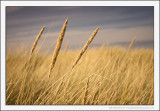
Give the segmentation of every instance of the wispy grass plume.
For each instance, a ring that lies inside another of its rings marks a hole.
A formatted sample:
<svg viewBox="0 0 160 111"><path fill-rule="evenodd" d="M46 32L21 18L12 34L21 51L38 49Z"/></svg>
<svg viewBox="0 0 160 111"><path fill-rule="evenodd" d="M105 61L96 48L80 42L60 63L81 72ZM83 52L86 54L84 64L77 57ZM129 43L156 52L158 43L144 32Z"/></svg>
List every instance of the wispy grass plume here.
<svg viewBox="0 0 160 111"><path fill-rule="evenodd" d="M77 58L73 64L72 69L73 69L80 59L84 53L87 49L89 45L92 41L97 33L99 29L99 27L97 28L96 29L90 37L82 49L80 53Z"/></svg>
<svg viewBox="0 0 160 111"><path fill-rule="evenodd" d="M55 49L53 53L52 61L51 66L49 72L49 78L51 75L51 73L54 67L57 57L59 53L59 49L60 50L63 39L63 38L65 34L66 29L68 21L68 18L67 18L62 28L59 36L57 41Z"/></svg>
<svg viewBox="0 0 160 111"><path fill-rule="evenodd" d="M32 48L30 52L30 55L32 55L35 49L39 39L40 39L41 36L45 28L45 26L43 26L36 39L33 44Z"/></svg>

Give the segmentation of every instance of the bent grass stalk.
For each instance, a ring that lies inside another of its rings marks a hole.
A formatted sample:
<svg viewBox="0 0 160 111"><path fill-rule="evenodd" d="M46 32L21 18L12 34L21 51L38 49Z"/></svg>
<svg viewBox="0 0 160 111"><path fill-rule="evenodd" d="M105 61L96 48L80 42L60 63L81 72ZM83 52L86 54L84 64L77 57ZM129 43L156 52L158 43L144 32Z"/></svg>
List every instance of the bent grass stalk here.
<svg viewBox="0 0 160 111"><path fill-rule="evenodd" d="M84 105L87 104L88 91L89 85L89 77L86 85L86 86L84 98Z"/></svg>
<svg viewBox="0 0 160 111"><path fill-rule="evenodd" d="M132 47L136 39L137 38L133 38L133 40L132 40L128 49L129 52Z"/></svg>
<svg viewBox="0 0 160 111"><path fill-rule="evenodd" d="M99 29L99 27L95 29L95 30L90 37L82 49L75 61L72 66L71 70L69 72L68 78L69 76L69 78L66 84L65 90L64 93L64 99L66 96L67 91L68 89L68 85L69 87L71 77L70 77L73 70L75 66L78 62L87 49L89 45L92 41L97 33Z"/></svg>
<svg viewBox="0 0 160 111"><path fill-rule="evenodd" d="M29 62L34 51L41 36L45 28L45 26L43 26L38 35L35 41L34 42L30 52L30 55L28 61L25 63L24 68L25 68L28 62ZM21 96L24 89L24 85L27 74L27 72L24 76L20 89L16 102L16 104L19 104L19 101L22 101L22 97L19 96ZM24 71L25 71L25 70L24 69Z"/></svg>
<svg viewBox="0 0 160 111"><path fill-rule="evenodd" d="M30 51L30 53L29 57L24 65L23 69L25 69L27 65L30 61L33 53L35 49L40 38L45 28L45 26L43 26L36 38L34 42Z"/></svg>
<svg viewBox="0 0 160 111"><path fill-rule="evenodd" d="M73 64L72 69L73 69L80 59L84 53L87 49L89 45L92 41L97 33L99 29L99 27L97 28L96 29L90 37L82 49L80 53L77 58Z"/></svg>
<svg viewBox="0 0 160 111"><path fill-rule="evenodd" d="M64 35L65 35L65 31L67 26L68 20L68 18L67 18L62 28L59 36L57 41L55 51L54 49L53 56L51 66L49 72L49 78L51 75L51 73L54 67L57 57L59 53L59 49L60 50L63 39Z"/></svg>
<svg viewBox="0 0 160 111"><path fill-rule="evenodd" d="M43 26L36 39L33 44L32 48L30 52L30 55L32 55L35 49L39 39L40 39L41 36L45 28L45 26Z"/></svg>

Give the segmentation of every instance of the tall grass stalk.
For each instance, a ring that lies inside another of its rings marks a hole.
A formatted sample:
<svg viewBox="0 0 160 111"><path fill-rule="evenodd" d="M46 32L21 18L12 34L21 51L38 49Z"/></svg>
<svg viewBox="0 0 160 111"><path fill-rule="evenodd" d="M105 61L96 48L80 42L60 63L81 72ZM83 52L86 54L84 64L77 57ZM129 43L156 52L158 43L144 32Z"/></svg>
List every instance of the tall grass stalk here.
<svg viewBox="0 0 160 111"><path fill-rule="evenodd" d="M59 51L61 47L64 35L65 35L65 33L68 21L68 18L67 18L62 28L59 36L56 44L56 47L53 53L52 61L49 72L49 78L51 75L51 73L53 69L56 62L57 57L59 53Z"/></svg>
<svg viewBox="0 0 160 111"><path fill-rule="evenodd" d="M32 48L30 52L30 55L32 55L35 49L40 38L45 28L45 26L43 26L36 39L33 44Z"/></svg>
<svg viewBox="0 0 160 111"><path fill-rule="evenodd" d="M132 47L136 39L137 38L133 38L128 49L129 52Z"/></svg>
<svg viewBox="0 0 160 111"><path fill-rule="evenodd" d="M72 69L73 69L80 59L87 49L89 45L92 41L97 33L99 29L99 27L97 28L96 29L90 37L82 49L78 56L73 64Z"/></svg>

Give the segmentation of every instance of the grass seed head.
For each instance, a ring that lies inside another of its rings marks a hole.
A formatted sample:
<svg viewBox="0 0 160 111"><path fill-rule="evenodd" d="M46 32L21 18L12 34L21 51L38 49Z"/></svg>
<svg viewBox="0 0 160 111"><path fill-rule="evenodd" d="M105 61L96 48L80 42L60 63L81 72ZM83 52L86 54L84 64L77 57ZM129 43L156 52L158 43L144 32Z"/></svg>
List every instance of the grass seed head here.
<svg viewBox="0 0 160 111"><path fill-rule="evenodd" d="M132 47L136 39L136 38L136 37L132 39L134 40L132 40L128 49L129 52Z"/></svg>
<svg viewBox="0 0 160 111"><path fill-rule="evenodd" d="M45 26L43 26L36 39L34 43L33 44L32 48L30 52L30 55L32 55L34 51L39 40L45 28Z"/></svg>
<svg viewBox="0 0 160 111"><path fill-rule="evenodd" d="M97 33L99 29L99 27L97 28L96 29L92 34L82 49L80 53L73 64L72 69L73 69L80 59L84 53L87 49L89 45L92 41Z"/></svg>
<svg viewBox="0 0 160 111"><path fill-rule="evenodd" d="M57 41L55 49L53 53L52 62L51 64L49 78L51 73L51 72L54 67L54 66L56 62L57 57L59 53L59 51L61 47L62 43L65 33L68 21L68 18L67 18L62 28L59 36Z"/></svg>

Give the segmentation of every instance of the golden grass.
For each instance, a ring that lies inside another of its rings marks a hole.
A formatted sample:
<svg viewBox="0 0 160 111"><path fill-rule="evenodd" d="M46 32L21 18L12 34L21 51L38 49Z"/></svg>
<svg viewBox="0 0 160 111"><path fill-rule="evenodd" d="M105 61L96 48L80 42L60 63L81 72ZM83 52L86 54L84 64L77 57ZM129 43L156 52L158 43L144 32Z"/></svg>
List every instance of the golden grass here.
<svg viewBox="0 0 160 111"><path fill-rule="evenodd" d="M66 104L70 105L77 104L104 104L108 105L110 104L123 105L141 104L145 105L150 104L150 105L154 104L154 55L153 50L145 49L141 49L131 50L126 54L127 49L119 48L111 48L104 47L97 49L89 49L86 54L86 55L81 58L82 63L72 71L73 75L68 78L62 78L64 74L70 75L66 73L70 70L69 66L72 66L77 54L78 54L79 50L75 51L68 50L67 52L61 51L60 50L56 65L54 68L55 81L48 78L48 72L50 61L53 55L47 55L41 54L37 55L35 59L31 59L31 65L28 69L23 69L23 65L27 59L29 55L28 53L24 53L25 49L20 50L15 53L7 51L6 64L6 104L14 105L15 104L28 105L39 104L47 105L52 104ZM70 83L66 91L66 82L69 78L71 81L71 85ZM64 94L66 96L64 99Z"/></svg>
<svg viewBox="0 0 160 111"><path fill-rule="evenodd" d="M60 50L63 39L63 38L65 34L66 29L68 21L68 18L67 18L62 28L59 36L57 42L56 47L53 53L52 61L51 66L49 72L49 78L51 75L51 73L53 69L56 62L57 57L59 53L59 49Z"/></svg>
<svg viewBox="0 0 160 111"><path fill-rule="evenodd" d="M133 40L132 40L128 49L129 52L132 47L136 39L137 38L133 38Z"/></svg>
<svg viewBox="0 0 160 111"><path fill-rule="evenodd" d="M30 52L25 49L13 48L18 50L14 52L10 49L7 50L6 65L6 105L56 105L60 104L75 105L130 105L134 104L139 105L153 105L154 103L154 53L152 49L141 49L131 50L132 47L136 39L133 39L128 49L120 48L122 47L115 48L107 47L103 46L99 48L95 49L91 49L87 50L88 47L97 33L99 28L96 29L88 40L85 44L82 50L67 50L69 46L66 46L65 50L60 51L65 32L67 26L68 18L67 18L63 26L59 35L53 55L43 53L39 54L33 54L39 39L43 32L45 25L41 30L34 43ZM41 48L47 36L46 35L39 49ZM49 76L54 75L52 79L48 77L48 68L49 70ZM27 62L32 55L35 56ZM79 63L78 67L74 67ZM25 63L27 67L23 67ZM82 62L79 61L81 59Z"/></svg>
<svg viewBox="0 0 160 111"><path fill-rule="evenodd" d="M86 86L84 98L84 105L87 104L87 98L88 94L89 82L89 77L86 85Z"/></svg>
<svg viewBox="0 0 160 111"><path fill-rule="evenodd" d="M45 28L45 26L43 26L38 35L36 38L36 39L33 44L32 48L30 52L30 55L32 55L35 49L40 38Z"/></svg>
<svg viewBox="0 0 160 111"><path fill-rule="evenodd" d="M72 69L73 69L80 59L87 49L89 45L92 41L97 33L99 29L99 27L97 28L96 29L90 37L82 49L80 53L73 64Z"/></svg>

